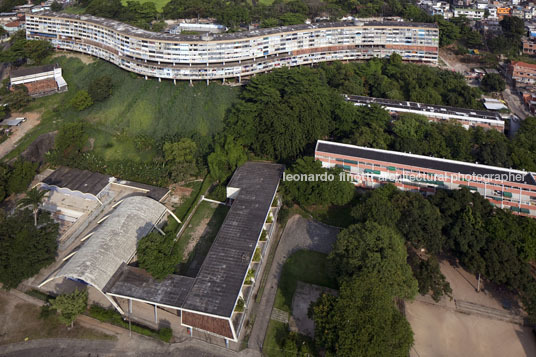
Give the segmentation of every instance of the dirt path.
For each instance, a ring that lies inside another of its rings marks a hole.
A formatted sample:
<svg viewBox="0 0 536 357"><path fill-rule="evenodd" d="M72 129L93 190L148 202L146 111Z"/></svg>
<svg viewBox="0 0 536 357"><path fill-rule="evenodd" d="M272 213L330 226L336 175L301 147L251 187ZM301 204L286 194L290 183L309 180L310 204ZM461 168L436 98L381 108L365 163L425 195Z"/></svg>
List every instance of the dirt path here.
<svg viewBox="0 0 536 357"><path fill-rule="evenodd" d="M40 123L41 113L37 112L29 112L25 113L12 113L10 120L19 117L26 117L27 120L19 126L14 128L12 134L7 140L0 144L0 158L2 158L10 152L16 147L17 142L29 132L29 131Z"/></svg>

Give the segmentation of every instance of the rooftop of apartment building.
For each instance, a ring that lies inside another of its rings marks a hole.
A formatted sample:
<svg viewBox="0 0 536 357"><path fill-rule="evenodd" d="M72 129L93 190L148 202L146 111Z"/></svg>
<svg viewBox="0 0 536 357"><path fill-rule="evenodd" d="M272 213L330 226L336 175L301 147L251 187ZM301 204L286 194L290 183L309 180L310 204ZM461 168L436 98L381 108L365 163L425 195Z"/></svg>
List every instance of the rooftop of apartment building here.
<svg viewBox="0 0 536 357"><path fill-rule="evenodd" d="M356 26L356 22L327 22L268 28L258 29L247 31L243 31L232 33L227 33L204 35L158 33L145 30L117 21L88 15L76 15L74 14L45 12L38 15L28 15L41 17L45 16L53 18L63 18L79 20L111 28L123 34L135 37L166 41L200 41L231 40L258 37L273 34L289 32L310 30L337 27L349 27ZM386 27L398 27L421 28L438 29L437 24L433 23L391 22L368 22L363 25L369 26Z"/></svg>
<svg viewBox="0 0 536 357"><path fill-rule="evenodd" d="M394 151L384 150L333 142L318 140L315 151L335 154L352 157L357 157L371 160L416 167L466 175L474 175L489 176L504 175L510 173L515 174L510 176L513 182L536 186L536 181L532 173L524 171L472 163L413 154Z"/></svg>
<svg viewBox="0 0 536 357"><path fill-rule="evenodd" d="M532 64L520 61L512 61L510 65L514 67L520 67L527 68L531 69L536 70L536 64Z"/></svg>
<svg viewBox="0 0 536 357"><path fill-rule="evenodd" d="M496 113L489 111L471 109L437 105L406 101L402 101L380 98L362 96L352 95L344 95L345 99L351 102L365 104L376 104L396 108L407 109L439 114L464 116L470 118L474 118L490 120L502 121L501 117Z"/></svg>

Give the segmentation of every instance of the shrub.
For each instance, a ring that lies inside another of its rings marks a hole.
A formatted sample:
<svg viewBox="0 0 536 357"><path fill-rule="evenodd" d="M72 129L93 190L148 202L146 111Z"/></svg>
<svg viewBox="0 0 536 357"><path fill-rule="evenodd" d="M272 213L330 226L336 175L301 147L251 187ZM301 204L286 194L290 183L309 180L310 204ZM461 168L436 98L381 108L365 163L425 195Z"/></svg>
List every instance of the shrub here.
<svg viewBox="0 0 536 357"><path fill-rule="evenodd" d="M270 213L266 221L266 223L273 223L273 217Z"/></svg>
<svg viewBox="0 0 536 357"><path fill-rule="evenodd" d="M263 230L260 237L260 241L266 241L267 239L267 234L266 230L263 229Z"/></svg>
<svg viewBox="0 0 536 357"><path fill-rule="evenodd" d="M90 316L100 321L112 324L126 329L130 328L128 322L123 320L123 317L119 313L112 309L106 309L98 305L92 305L89 310L89 316ZM170 332L165 331L159 332L162 330L167 329L165 328L161 329L157 331L131 323L131 327L132 331L150 337L162 339L172 332L170 328Z"/></svg>
<svg viewBox="0 0 536 357"><path fill-rule="evenodd" d="M245 307L245 303L242 297L239 297L239 298L235 307L235 312L243 312Z"/></svg>
<svg viewBox="0 0 536 357"><path fill-rule="evenodd" d="M272 207L277 207L278 203L278 198L276 197L278 196L274 197L274 199L272 203Z"/></svg>
<svg viewBox="0 0 536 357"><path fill-rule="evenodd" d="M89 94L86 90L81 90L76 93L74 97L72 98L70 103L73 108L79 111L83 111L83 110L88 108L89 107L93 104L93 100Z"/></svg>
<svg viewBox="0 0 536 357"><path fill-rule="evenodd" d="M249 269L247 273L247 274L245 282L246 285L249 285L253 283L254 275L255 277L255 269Z"/></svg>
<svg viewBox="0 0 536 357"><path fill-rule="evenodd" d="M208 198L212 199L217 201L224 202L226 201L227 197L226 187L223 185L219 184L212 190L208 196Z"/></svg>
<svg viewBox="0 0 536 357"><path fill-rule="evenodd" d="M33 289L25 292L25 294L46 302L52 297L40 291Z"/></svg>
<svg viewBox="0 0 536 357"><path fill-rule="evenodd" d="M45 320L52 316L56 315L56 310L52 308L49 304L46 304L41 307L39 318Z"/></svg>
<svg viewBox="0 0 536 357"><path fill-rule="evenodd" d="M171 339L172 335L172 329L168 327L163 327L165 328L161 328L158 332L158 338L163 341L169 343Z"/></svg>
<svg viewBox="0 0 536 357"><path fill-rule="evenodd" d="M88 89L88 93L94 102L100 102L106 99L111 96L113 87L112 80L109 76L103 76L95 79L91 82Z"/></svg>
<svg viewBox="0 0 536 357"><path fill-rule="evenodd" d="M260 247L257 247L254 254L253 259L254 262L259 262L261 259L261 254Z"/></svg>

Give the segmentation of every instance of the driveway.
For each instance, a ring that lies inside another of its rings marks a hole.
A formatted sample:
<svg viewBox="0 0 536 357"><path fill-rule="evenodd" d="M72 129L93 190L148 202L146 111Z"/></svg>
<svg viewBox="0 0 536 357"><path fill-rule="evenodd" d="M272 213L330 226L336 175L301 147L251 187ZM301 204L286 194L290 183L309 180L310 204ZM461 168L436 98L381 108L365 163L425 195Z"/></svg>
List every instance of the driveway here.
<svg viewBox="0 0 536 357"><path fill-rule="evenodd" d="M328 226L318 222L306 219L296 214L288 221L278 246L276 252L269 274L261 301L258 307L254 325L249 338L248 345L249 349L262 350L263 344L275 299L277 288L283 265L288 258L295 252L299 250L311 250L326 253L330 252L340 229L334 227Z"/></svg>
<svg viewBox="0 0 536 357"><path fill-rule="evenodd" d="M25 117L28 119L19 126L14 128L14 132L3 142L0 145L0 159L6 155L15 148L18 141L23 137L34 127L39 124L41 114L36 112L29 112L27 113L12 113L10 119L14 119L18 117Z"/></svg>

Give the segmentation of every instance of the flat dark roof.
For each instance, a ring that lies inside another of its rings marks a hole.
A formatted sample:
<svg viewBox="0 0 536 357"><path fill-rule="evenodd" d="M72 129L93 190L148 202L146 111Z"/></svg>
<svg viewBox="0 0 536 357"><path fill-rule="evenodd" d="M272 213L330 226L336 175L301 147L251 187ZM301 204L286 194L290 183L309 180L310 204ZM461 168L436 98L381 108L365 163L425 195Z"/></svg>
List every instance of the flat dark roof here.
<svg viewBox="0 0 536 357"><path fill-rule="evenodd" d="M56 186L62 188L67 188L71 190L96 195L110 182L110 176L95 172L62 166L57 169L42 181L44 184ZM149 191L143 195L151 198L157 201L159 201L170 191L166 188L159 187L131 181L117 179L113 182L120 184Z"/></svg>
<svg viewBox="0 0 536 357"><path fill-rule="evenodd" d="M41 182L62 188L67 188L73 191L77 191L94 195L97 195L108 183L110 177L99 173L73 168L65 167L61 166Z"/></svg>
<svg viewBox="0 0 536 357"><path fill-rule="evenodd" d="M184 309L225 317L230 317L233 312L236 300L239 294L267 215L284 169L284 165L258 162L247 162L235 171L228 187L239 188L239 192L230 209L205 259L183 306Z"/></svg>
<svg viewBox="0 0 536 357"><path fill-rule="evenodd" d="M11 71L10 76L11 79L19 77L31 75L40 73L53 71L56 66L57 65L51 64L48 65L29 67L20 68L16 70Z"/></svg>
<svg viewBox="0 0 536 357"><path fill-rule="evenodd" d="M81 15L62 13L45 12L38 14L30 14L27 16L44 16L54 18L76 19L92 23L111 28L126 35L146 38L154 40L173 41L204 41L205 35L196 35L172 34L153 32L145 30L117 21L89 15ZM241 31L232 33L210 34L209 37L212 40L229 40L256 37L278 33L298 31L310 29L337 27L346 27L357 26L352 22L320 22L322 23L303 24L269 28L261 28L249 31ZM408 27L437 28L436 23L419 23L407 22L387 21L385 22L364 22L364 26L375 27Z"/></svg>
<svg viewBox="0 0 536 357"><path fill-rule="evenodd" d="M157 281L147 272L140 268L133 267L123 263L104 288L104 292L112 294L130 297L149 302L156 303L173 307L181 307L194 281L194 278L176 275L170 275L161 281Z"/></svg>
<svg viewBox="0 0 536 357"><path fill-rule="evenodd" d="M352 95L345 95L345 100L350 102L369 105L370 104L376 104L396 108L416 110L432 113L467 116L467 118L476 118L490 120L494 120L500 122L504 122L501 118L499 114L491 111L479 110L455 107L435 105L408 101L401 101L382 98L371 97Z"/></svg>
<svg viewBox="0 0 536 357"><path fill-rule="evenodd" d="M169 191L167 188L164 188L150 185L131 181L123 180L118 180L117 183L119 183L127 185L131 187L134 187L146 190L148 190L148 192L144 195L151 198L157 201L159 201L165 196L166 196Z"/></svg>
<svg viewBox="0 0 536 357"><path fill-rule="evenodd" d="M316 151L336 154L373 160L396 164L408 165L426 169L427 168L447 172L464 174L465 175L494 175L505 174L509 172L518 173L518 170L503 169L489 166L473 164L457 161L441 159L392 151L373 149L358 146L346 145L322 141L318 141ZM513 182L531 185L536 185L536 181L530 172L524 172L524 178L521 180L515 180L516 175L512 175Z"/></svg>

